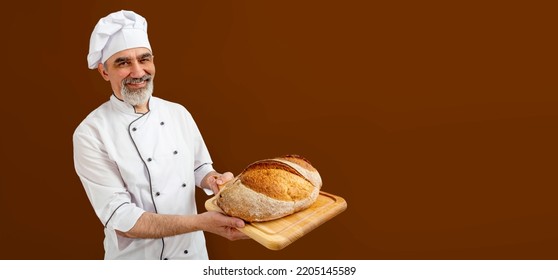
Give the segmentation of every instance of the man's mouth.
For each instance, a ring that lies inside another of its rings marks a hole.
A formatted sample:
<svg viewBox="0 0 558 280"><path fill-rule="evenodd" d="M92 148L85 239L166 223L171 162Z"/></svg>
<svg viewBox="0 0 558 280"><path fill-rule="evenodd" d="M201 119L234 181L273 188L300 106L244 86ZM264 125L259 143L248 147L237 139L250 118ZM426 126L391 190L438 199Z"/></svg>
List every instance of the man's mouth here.
<svg viewBox="0 0 558 280"><path fill-rule="evenodd" d="M128 88L132 88L136 89L145 87L147 84L151 79L151 77L147 75L140 78L130 78L125 81L124 85L128 87Z"/></svg>
<svg viewBox="0 0 558 280"><path fill-rule="evenodd" d="M139 82L132 82L126 83L126 86L132 88L140 88L144 87L147 83L146 81L141 81Z"/></svg>

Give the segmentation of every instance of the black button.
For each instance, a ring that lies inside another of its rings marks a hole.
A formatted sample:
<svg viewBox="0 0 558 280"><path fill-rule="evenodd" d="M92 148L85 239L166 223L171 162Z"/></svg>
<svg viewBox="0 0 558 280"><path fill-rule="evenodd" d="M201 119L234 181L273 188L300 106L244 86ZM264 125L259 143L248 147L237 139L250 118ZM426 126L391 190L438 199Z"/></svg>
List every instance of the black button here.
<svg viewBox="0 0 558 280"><path fill-rule="evenodd" d="M160 196L160 192L156 192L156 196Z"/></svg>
<svg viewBox="0 0 558 280"><path fill-rule="evenodd" d="M132 131L136 131L138 129L134 127L133 129L132 127Z"/></svg>
<svg viewBox="0 0 558 280"><path fill-rule="evenodd" d="M161 121L160 125L164 125L166 123L162 122Z"/></svg>
<svg viewBox="0 0 558 280"><path fill-rule="evenodd" d="M148 158L147 161L150 162L152 161L152 158Z"/></svg>
<svg viewBox="0 0 558 280"><path fill-rule="evenodd" d="M183 182L182 187L186 187L187 186L185 182L184 184Z"/></svg>
<svg viewBox="0 0 558 280"><path fill-rule="evenodd" d="M186 250L185 249L184 254L188 254L188 250Z"/></svg>
<svg viewBox="0 0 558 280"><path fill-rule="evenodd" d="M164 258L163 260L168 260L168 258Z"/></svg>
<svg viewBox="0 0 558 280"><path fill-rule="evenodd" d="M177 152L176 150L172 153L176 155L177 153L178 155L178 150Z"/></svg>

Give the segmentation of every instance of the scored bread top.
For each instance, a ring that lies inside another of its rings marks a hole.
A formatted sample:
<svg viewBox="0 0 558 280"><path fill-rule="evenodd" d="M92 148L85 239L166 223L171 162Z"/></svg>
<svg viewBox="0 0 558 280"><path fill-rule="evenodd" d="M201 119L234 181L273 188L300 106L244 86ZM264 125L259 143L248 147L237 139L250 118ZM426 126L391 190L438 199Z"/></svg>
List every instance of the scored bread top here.
<svg viewBox="0 0 558 280"><path fill-rule="evenodd" d="M295 169L299 172L299 176L302 176L308 180L315 187L319 189L322 185L322 181L320 176L317 170L313 167L309 161L302 157L297 155L288 155L282 157L274 158L273 160L285 163Z"/></svg>
<svg viewBox="0 0 558 280"><path fill-rule="evenodd" d="M303 168L308 170L310 171L317 172L317 171L311 164L308 160L298 155L287 155L282 157L276 158L278 159L282 159L296 164Z"/></svg>
<svg viewBox="0 0 558 280"><path fill-rule="evenodd" d="M296 201L308 197L315 187L296 171L283 163L279 162L261 162L251 168L244 171L239 177L242 183L247 187L258 193L265 193L266 196L276 199L286 201ZM294 177L292 174L298 175Z"/></svg>
<svg viewBox="0 0 558 280"><path fill-rule="evenodd" d="M271 159L261 160L253 163L246 167L244 171L238 177L244 185L256 192L262 193L271 198L286 201L295 201L306 198L317 188L321 188L321 179L315 168L304 158L296 155L290 155ZM317 175L319 180L315 180Z"/></svg>

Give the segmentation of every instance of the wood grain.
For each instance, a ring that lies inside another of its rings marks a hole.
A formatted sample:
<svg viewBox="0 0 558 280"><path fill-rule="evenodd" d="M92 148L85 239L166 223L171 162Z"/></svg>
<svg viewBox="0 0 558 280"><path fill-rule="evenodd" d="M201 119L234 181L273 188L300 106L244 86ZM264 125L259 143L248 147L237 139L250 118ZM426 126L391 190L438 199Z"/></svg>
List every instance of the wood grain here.
<svg viewBox="0 0 558 280"><path fill-rule="evenodd" d="M282 218L265 222L246 223L245 227L239 230L267 248L273 250L281 250L298 239L337 215L342 212L347 208L347 203L343 198L335 195L324 192L320 192L316 202L308 208L304 210ZM223 212L216 203L216 195L214 197L206 201L205 206L208 211L214 211Z"/></svg>

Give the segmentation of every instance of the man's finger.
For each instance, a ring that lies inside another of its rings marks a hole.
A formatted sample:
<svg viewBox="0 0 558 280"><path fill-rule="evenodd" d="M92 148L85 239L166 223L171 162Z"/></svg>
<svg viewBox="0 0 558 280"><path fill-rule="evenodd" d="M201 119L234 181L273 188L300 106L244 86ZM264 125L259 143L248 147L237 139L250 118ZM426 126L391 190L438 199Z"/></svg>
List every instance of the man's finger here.
<svg viewBox="0 0 558 280"><path fill-rule="evenodd" d="M245 225L244 221L242 219L231 217L226 216L222 215L228 220L224 223L229 227L234 228L243 228Z"/></svg>
<svg viewBox="0 0 558 280"><path fill-rule="evenodd" d="M234 222L234 227L239 228L243 228L245 225L244 221L241 219L236 219L235 217Z"/></svg>
<svg viewBox="0 0 558 280"><path fill-rule="evenodd" d="M214 176L209 176L207 180L207 183L210 185L214 184L216 182L217 176L213 175Z"/></svg>
<svg viewBox="0 0 558 280"><path fill-rule="evenodd" d="M230 172L226 172L222 174L218 177L218 178L216 182L220 185L224 184L224 183L233 179L234 177L232 173Z"/></svg>
<svg viewBox="0 0 558 280"><path fill-rule="evenodd" d="M211 189L215 195L216 194L220 192L220 191L219 187L215 185L213 185L212 184Z"/></svg>
<svg viewBox="0 0 558 280"><path fill-rule="evenodd" d="M230 232L230 236L229 239L231 240L235 240L247 239L251 238L242 232L234 228L232 228Z"/></svg>

